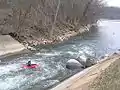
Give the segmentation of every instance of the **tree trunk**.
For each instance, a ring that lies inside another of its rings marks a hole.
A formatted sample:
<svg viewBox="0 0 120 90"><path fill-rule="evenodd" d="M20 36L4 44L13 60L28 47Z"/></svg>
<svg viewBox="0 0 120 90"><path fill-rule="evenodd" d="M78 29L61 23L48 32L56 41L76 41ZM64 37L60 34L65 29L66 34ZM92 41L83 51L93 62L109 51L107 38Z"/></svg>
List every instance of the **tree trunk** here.
<svg viewBox="0 0 120 90"><path fill-rule="evenodd" d="M87 12L89 8L89 7L93 0L89 0L85 7L83 14L81 18L81 20L84 20Z"/></svg>
<svg viewBox="0 0 120 90"><path fill-rule="evenodd" d="M54 18L54 21L51 28L50 34L50 38L54 38L52 37L54 32L54 28L55 26L58 13L60 6L61 0L58 0L58 3L56 11Z"/></svg>

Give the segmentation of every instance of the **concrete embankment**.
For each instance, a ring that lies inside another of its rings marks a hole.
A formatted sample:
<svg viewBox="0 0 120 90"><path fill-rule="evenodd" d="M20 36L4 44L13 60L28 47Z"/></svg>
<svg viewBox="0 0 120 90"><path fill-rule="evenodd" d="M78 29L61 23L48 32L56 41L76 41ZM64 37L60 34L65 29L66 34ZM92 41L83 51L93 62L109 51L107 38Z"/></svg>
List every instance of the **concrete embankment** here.
<svg viewBox="0 0 120 90"><path fill-rule="evenodd" d="M24 45L20 44L18 41L14 40L11 36L7 35L0 35L0 55L1 57L8 56L12 54L15 54L20 52L23 51L25 52L26 49L25 49Z"/></svg>
<svg viewBox="0 0 120 90"><path fill-rule="evenodd" d="M115 54L109 57L105 60L102 60L102 62L100 62L97 64L93 66L88 68L81 72L66 80L54 88L50 90L90 90L89 87L90 83L92 83L95 79L97 77L105 70L114 62L120 58L120 54Z"/></svg>

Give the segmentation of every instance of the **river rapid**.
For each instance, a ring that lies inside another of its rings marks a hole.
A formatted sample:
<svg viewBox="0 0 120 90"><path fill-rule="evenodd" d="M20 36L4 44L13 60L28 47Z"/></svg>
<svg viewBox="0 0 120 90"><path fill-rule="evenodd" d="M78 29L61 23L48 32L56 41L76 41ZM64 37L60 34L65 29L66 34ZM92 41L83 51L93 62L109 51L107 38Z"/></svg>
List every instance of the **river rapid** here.
<svg viewBox="0 0 120 90"><path fill-rule="evenodd" d="M66 62L70 59L76 58L79 56L84 59L84 58L88 57L85 55L89 55L98 58L98 60L103 56L106 54L109 54L114 52L120 49L120 31L119 29L120 25L120 21L118 20L102 20L98 23L98 27L96 27L92 28L90 32L87 32L81 35L76 36L60 44L54 45L41 46L37 46L37 51L30 54L23 54L9 57L2 59L1 58L0 69L0 90L47 90L53 86L58 84L62 81L73 75L78 72L84 69L77 69L73 71L66 69ZM36 63L40 65L40 67L36 69L26 69L21 68L22 64L24 64L31 59L32 63Z"/></svg>

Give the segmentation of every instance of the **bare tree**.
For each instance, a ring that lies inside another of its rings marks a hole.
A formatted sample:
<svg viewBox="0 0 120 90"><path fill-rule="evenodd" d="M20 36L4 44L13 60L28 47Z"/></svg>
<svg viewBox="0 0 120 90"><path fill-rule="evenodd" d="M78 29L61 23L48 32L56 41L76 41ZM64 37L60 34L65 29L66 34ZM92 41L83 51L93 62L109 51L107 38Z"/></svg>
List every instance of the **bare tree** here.
<svg viewBox="0 0 120 90"><path fill-rule="evenodd" d="M102 4L102 0L11 0L12 2L13 7L11 15L9 18L6 18L6 21L4 21L7 26L12 26L12 27L15 31L18 37L28 37L28 38L32 36L32 37L37 38L41 37L51 39L55 37L63 34L69 31L70 30L78 31L80 29L81 25L84 26L97 22L98 19L101 12ZM25 33L26 32L28 33Z"/></svg>
<svg viewBox="0 0 120 90"><path fill-rule="evenodd" d="M50 38L52 38L54 30L53 28L55 27L57 17L60 6L61 0L58 0L58 3L55 15L54 16L54 21L52 25L52 28L50 32Z"/></svg>

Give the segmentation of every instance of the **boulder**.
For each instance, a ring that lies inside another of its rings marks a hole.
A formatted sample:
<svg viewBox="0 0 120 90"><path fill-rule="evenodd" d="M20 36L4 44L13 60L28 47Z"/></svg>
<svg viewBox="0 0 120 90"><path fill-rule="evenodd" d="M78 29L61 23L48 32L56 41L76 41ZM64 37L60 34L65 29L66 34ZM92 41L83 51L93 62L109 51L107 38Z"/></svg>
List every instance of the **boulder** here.
<svg viewBox="0 0 120 90"><path fill-rule="evenodd" d="M109 56L109 54L105 54L103 57L102 55L100 59L107 59Z"/></svg>
<svg viewBox="0 0 120 90"><path fill-rule="evenodd" d="M76 59L78 60L77 61L81 63L84 67L85 68L89 67L97 63L97 59L96 59L92 57L88 57L84 59L81 59L80 57Z"/></svg>
<svg viewBox="0 0 120 90"><path fill-rule="evenodd" d="M80 62L75 59L71 59L67 61L66 68L69 69L73 70L74 69L79 69L84 67Z"/></svg>
<svg viewBox="0 0 120 90"><path fill-rule="evenodd" d="M97 62L97 60L91 58L87 58L86 61L85 67L89 67L96 64Z"/></svg>
<svg viewBox="0 0 120 90"><path fill-rule="evenodd" d="M29 46L26 48L32 51L35 51L36 49L34 47Z"/></svg>

